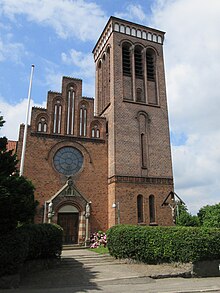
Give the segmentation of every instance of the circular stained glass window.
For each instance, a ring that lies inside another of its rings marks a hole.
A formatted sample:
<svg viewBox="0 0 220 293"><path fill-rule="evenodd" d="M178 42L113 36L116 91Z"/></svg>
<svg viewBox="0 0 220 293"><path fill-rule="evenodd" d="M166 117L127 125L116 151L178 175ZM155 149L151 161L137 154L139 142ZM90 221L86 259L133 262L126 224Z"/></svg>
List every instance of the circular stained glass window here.
<svg viewBox="0 0 220 293"><path fill-rule="evenodd" d="M83 156L81 152L77 149L73 147L64 147L60 149L56 152L56 153L53 160L55 169L60 173L69 176L76 174L81 168L83 164Z"/></svg>

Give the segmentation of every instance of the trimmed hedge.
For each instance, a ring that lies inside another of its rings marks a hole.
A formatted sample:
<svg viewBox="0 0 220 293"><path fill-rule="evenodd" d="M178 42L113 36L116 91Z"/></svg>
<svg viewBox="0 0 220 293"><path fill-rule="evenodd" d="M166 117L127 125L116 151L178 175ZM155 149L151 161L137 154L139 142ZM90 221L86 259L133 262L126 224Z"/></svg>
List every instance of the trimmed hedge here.
<svg viewBox="0 0 220 293"><path fill-rule="evenodd" d="M125 225L118 225L111 228L107 231L107 236L108 242L107 246L111 255L117 258L131 258L145 263L178 262L193 262L201 260L207 260L220 259L220 229L214 228L192 227L149 227Z"/></svg>
<svg viewBox="0 0 220 293"><path fill-rule="evenodd" d="M10 233L9 233L5 235L1 235L0 238L0 276L16 274L19 270L23 262L24 262L28 255L29 243L28 239L29 239L27 234L25 231L21 231L21 229L17 229Z"/></svg>
<svg viewBox="0 0 220 293"><path fill-rule="evenodd" d="M55 258L60 257L62 249L62 237L63 229L58 225L52 224L48 224L44 223L46 224L30 224L22 226L21 229L26 232L29 236L29 249L27 259L51 258Z"/></svg>
<svg viewBox="0 0 220 293"><path fill-rule="evenodd" d="M0 276L7 275L15 274L19 272L21 266L26 260L30 260L42 258L56 258L60 257L62 249L62 235L63 231L61 227L57 225L51 224L30 224L21 226L9 233L5 235L0 235Z"/></svg>

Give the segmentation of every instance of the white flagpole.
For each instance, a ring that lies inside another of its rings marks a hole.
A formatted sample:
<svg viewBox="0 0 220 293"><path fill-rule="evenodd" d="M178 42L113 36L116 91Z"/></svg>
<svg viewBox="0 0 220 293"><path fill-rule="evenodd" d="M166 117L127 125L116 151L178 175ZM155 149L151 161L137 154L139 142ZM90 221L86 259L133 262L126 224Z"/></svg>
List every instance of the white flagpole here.
<svg viewBox="0 0 220 293"><path fill-rule="evenodd" d="M24 131L23 139L22 152L21 157L20 172L20 176L24 175L23 174L24 166L25 153L26 149L26 144L27 134L28 124L30 108L30 102L31 96L32 82L34 69L34 65L32 65L31 70L30 80L28 94L28 101L26 115L26 121Z"/></svg>

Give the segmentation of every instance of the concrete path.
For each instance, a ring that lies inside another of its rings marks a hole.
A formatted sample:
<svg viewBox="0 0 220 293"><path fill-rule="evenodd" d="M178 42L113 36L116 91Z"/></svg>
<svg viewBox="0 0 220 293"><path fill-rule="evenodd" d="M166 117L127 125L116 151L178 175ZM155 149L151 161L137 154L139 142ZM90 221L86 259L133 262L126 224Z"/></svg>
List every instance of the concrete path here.
<svg viewBox="0 0 220 293"><path fill-rule="evenodd" d="M121 292L142 292L157 293L161 292L165 293L172 292L220 292L220 278L192 279L179 278L154 279L149 276L156 276L160 275L168 276L171 274L175 275L186 272L189 268L185 266L159 265L161 266L137 264L130 264L122 263L109 256L100 255L90 251L83 249L81 250L70 250L63 251L61 263L55 268L39 272L29 273L23 278L19 289L7 290L0 290L0 292L17 293L59 293L90 292Z"/></svg>

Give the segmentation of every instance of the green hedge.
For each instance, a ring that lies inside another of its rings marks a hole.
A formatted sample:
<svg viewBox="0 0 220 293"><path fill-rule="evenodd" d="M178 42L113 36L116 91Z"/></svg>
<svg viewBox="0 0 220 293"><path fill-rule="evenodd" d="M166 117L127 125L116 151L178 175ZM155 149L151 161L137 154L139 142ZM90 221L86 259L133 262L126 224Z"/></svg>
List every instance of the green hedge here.
<svg viewBox="0 0 220 293"><path fill-rule="evenodd" d="M9 233L5 235L1 235L0 238L0 276L7 275L16 274L19 270L23 262L24 262L28 255L29 243L29 239L28 234L24 231L19 230L21 229L17 229L10 233Z"/></svg>
<svg viewBox="0 0 220 293"><path fill-rule="evenodd" d="M118 225L109 229L107 233L108 244L107 244L110 254L117 258L131 258L142 262L149 263L174 262L194 262L200 260L207 260L220 259L220 229L214 228L186 227L150 227L123 225Z"/></svg>
<svg viewBox="0 0 220 293"><path fill-rule="evenodd" d="M52 258L56 258L60 256L61 255L62 247L62 236L63 230L60 226L53 224L28 224L30 225L25 225L21 227L23 231L25 231L29 236L29 250L27 259Z"/></svg>
<svg viewBox="0 0 220 293"><path fill-rule="evenodd" d="M51 224L30 224L21 226L9 233L0 236L0 276L13 274L18 273L21 266L26 260L36 259L43 258L56 258L60 257L62 249L62 235L63 231L61 227L57 225Z"/></svg>

